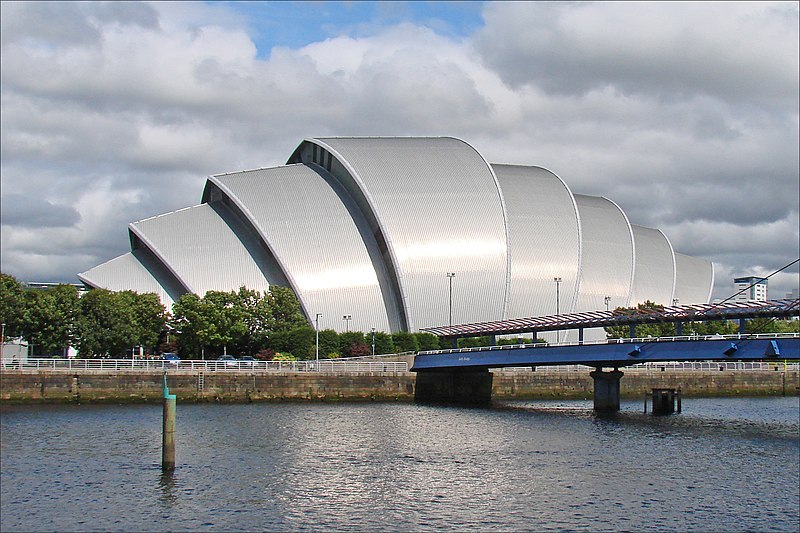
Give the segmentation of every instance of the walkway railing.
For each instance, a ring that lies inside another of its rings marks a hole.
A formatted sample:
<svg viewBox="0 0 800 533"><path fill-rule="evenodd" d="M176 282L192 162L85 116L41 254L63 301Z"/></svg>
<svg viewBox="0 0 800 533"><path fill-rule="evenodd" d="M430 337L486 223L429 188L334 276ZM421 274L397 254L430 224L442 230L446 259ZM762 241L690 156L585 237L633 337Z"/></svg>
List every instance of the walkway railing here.
<svg viewBox="0 0 800 533"><path fill-rule="evenodd" d="M557 346L576 346L635 343L639 344L707 340L730 340L763 339L800 338L800 333L761 333L763 334L701 335L695 335L660 337L624 338L577 342L565 342L557 343L545 342L468 348L420 351L417 355L434 355L439 354L502 350L525 348L541 348Z"/></svg>
<svg viewBox="0 0 800 533"><path fill-rule="evenodd" d="M2 359L2 369L32 369L73 370L79 369L96 370L165 370L230 371L289 372L356 373L387 373L408 372L408 362L387 361L320 360L318 365L316 361L228 361L206 360L182 360L178 362L160 360L138 359L63 359L42 358L22 361L7 359Z"/></svg>
<svg viewBox="0 0 800 533"><path fill-rule="evenodd" d="M632 372L687 371L783 371L796 372L800 371L800 363L790 363L782 361L772 362L733 362L727 361L679 362L642 363L621 368L623 372ZM547 365L535 367L535 372L549 373L566 372L585 372L592 367L581 365ZM531 372L533 367L507 367L494 369L494 371L511 372Z"/></svg>

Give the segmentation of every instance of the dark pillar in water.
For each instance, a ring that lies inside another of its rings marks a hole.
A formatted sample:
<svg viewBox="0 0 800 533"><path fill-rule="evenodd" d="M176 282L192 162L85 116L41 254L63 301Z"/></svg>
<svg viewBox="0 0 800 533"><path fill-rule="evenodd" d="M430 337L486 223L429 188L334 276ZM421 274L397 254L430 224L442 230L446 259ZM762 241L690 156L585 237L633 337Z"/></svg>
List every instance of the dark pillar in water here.
<svg viewBox="0 0 800 533"><path fill-rule="evenodd" d="M170 394L167 386L166 375L166 370L163 375L163 405L162 428L162 472L172 472L175 467L175 446L174 439L176 412L176 395Z"/></svg>
<svg viewBox="0 0 800 533"><path fill-rule="evenodd" d="M492 373L487 370L445 370L441 371L417 371L415 391L415 401L426 403L447 403L467 405L484 405L490 403L492 387Z"/></svg>
<svg viewBox="0 0 800 533"><path fill-rule="evenodd" d="M654 388L652 391L652 411L654 415L665 415L674 413L676 410L676 399L677 401L677 412L681 412L681 389L676 390L669 388Z"/></svg>
<svg viewBox="0 0 800 533"><path fill-rule="evenodd" d="M607 372L598 369L589 373L594 381L594 410L600 412L615 412L620 410L620 380L624 373L618 370Z"/></svg>

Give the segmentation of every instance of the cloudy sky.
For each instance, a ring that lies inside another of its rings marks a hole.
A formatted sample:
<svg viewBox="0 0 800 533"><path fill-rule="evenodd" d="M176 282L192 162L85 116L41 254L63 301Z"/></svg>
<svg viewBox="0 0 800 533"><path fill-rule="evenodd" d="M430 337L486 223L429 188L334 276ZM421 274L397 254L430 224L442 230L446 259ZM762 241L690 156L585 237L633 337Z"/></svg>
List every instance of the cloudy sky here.
<svg viewBox="0 0 800 533"><path fill-rule="evenodd" d="M76 274L129 250L127 223L198 203L206 175L283 164L303 137L346 135L448 135L465 139L492 162L545 166L560 175L576 193L603 195L616 201L634 223L663 229L678 251L716 262L715 298L733 293L732 276L767 274L800 257L800 173L798 161L798 3L537 3L422 2L106 3L2 2L0 35L2 59L0 155L2 163L0 269L25 281L77 281ZM770 297L782 297L800 281L797 265L770 280Z"/></svg>

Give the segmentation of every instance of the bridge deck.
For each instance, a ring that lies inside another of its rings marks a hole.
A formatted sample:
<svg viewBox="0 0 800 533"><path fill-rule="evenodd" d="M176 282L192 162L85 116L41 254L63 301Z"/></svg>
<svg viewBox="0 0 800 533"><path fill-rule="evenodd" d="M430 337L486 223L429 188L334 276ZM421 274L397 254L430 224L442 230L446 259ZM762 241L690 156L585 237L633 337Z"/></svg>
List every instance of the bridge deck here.
<svg viewBox="0 0 800 533"><path fill-rule="evenodd" d="M545 343L534 344L446 350L420 352L415 359L412 371L456 369L478 369L523 366L534 366L576 364L598 367L612 367L617 368L644 362L685 361L747 361L800 359L800 333L784 334L736 335L723 336L651 338L637 339L614 339L594 343L549 345Z"/></svg>

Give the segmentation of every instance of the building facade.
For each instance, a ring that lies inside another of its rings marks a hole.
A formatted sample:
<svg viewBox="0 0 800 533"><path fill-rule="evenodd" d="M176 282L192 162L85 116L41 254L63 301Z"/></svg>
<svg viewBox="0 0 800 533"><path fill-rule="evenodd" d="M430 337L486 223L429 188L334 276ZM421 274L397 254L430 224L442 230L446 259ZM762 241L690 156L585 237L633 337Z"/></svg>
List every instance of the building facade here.
<svg viewBox="0 0 800 533"><path fill-rule="evenodd" d="M768 300L768 280L764 278L752 276L744 277L734 278L734 282L736 294L734 301L764 301Z"/></svg>
<svg viewBox="0 0 800 533"><path fill-rule="evenodd" d="M708 302L713 284L713 265L707 261L677 254L662 231L632 224L617 204L606 198L575 194L558 175L542 167L491 164L467 142L449 137L305 138L283 166L209 176L199 205L129 224L131 251L78 275L87 286L156 293L168 307L185 292L201 295L210 290L236 290L241 286L264 291L274 284L293 288L310 323L321 313L320 328L389 331L412 331L448 323L467 323L584 311L631 305L647 300L669 306L677 296L682 304ZM343 326L341 316L353 317Z"/></svg>

